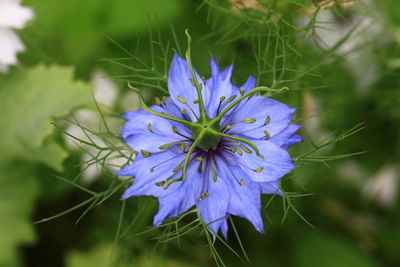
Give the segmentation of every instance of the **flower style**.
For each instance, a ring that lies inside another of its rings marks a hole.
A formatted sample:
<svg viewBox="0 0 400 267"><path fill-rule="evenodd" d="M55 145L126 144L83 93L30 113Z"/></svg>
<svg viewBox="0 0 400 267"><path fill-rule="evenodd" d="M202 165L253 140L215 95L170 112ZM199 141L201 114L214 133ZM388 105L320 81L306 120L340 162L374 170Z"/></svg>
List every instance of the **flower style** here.
<svg viewBox="0 0 400 267"><path fill-rule="evenodd" d="M24 27L26 23L34 17L33 12L31 8L23 7L20 5L19 0L0 0L0 72L4 72L8 71L9 66L17 64L17 59L16 55L17 53L25 50L25 47L16 33L11 29L20 29Z"/></svg>
<svg viewBox="0 0 400 267"><path fill-rule="evenodd" d="M295 110L280 102L257 94L258 92L272 90L265 87L255 87L255 79L251 76L240 88L231 83L232 65L221 71L213 58L210 63L212 74L210 79L203 81L191 65L190 52L187 61L175 54L169 71L168 84L170 97L164 99L160 104L148 107L141 98L143 108L135 112L128 111L123 116L127 121L122 130L121 136L128 145L136 151L141 152L133 163L121 169L116 175L134 176L133 184L127 189L122 198L145 195L157 197L159 201L159 210L154 219L154 225L159 225L167 218L176 216L195 206L204 221L214 235L220 230L227 237L227 218L231 215L243 217L250 221L259 232L263 232L263 223L261 215L261 194L281 194L279 187L279 179L293 170L294 166L286 149L301 140L301 136L294 134L301 126L290 124Z"/></svg>

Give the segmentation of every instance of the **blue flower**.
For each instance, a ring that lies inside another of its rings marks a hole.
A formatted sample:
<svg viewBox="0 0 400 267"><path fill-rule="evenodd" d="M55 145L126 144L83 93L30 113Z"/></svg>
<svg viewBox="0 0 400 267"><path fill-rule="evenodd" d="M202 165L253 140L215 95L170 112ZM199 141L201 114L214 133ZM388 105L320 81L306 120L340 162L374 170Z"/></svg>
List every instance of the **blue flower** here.
<svg viewBox="0 0 400 267"><path fill-rule="evenodd" d="M294 133L301 127L290 123L295 109L275 100L256 94L269 89L265 87L255 87L255 79L251 76L240 88L231 83L232 65L221 71L213 58L210 63L212 74L210 79L203 81L189 62L175 54L169 71L168 84L170 96L158 105L148 107L141 101L144 108L134 112L128 111L123 116L127 121L122 130L121 136L132 149L139 152L134 162L120 170L117 175L134 176L133 184L127 189L122 198L145 195L159 198L159 210L154 219L154 225L159 225L167 218L176 216L195 206L204 222L208 224L214 235L220 231L226 237L228 228L226 219L231 215L240 216L250 221L259 232L263 232L263 221L261 215L261 194L282 194L279 190L279 179L293 170L294 166L286 149L302 139Z"/></svg>

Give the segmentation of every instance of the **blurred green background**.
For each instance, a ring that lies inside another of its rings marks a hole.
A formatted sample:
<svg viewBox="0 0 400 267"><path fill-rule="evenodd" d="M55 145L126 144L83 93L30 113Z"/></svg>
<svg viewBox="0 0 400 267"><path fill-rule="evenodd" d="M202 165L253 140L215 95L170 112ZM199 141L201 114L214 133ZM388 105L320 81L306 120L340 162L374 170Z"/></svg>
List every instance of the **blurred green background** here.
<svg viewBox="0 0 400 267"><path fill-rule="evenodd" d="M18 55L19 65L0 75L0 148L0 266L216 266L201 228L177 240L158 242L157 238L164 233L158 230L136 235L151 228L152 217L157 209L157 200L150 198L133 198L123 202L119 199L127 182L112 176L121 161L111 155L100 156L93 145L74 145L65 131L85 140L84 132L98 136L93 142L103 146L121 147L117 135L123 123L119 116L124 110L137 108L138 104L126 85L128 81L144 91L149 103L165 94L168 66L175 51L183 55L187 46L184 30L188 28L193 40L192 55L196 68L207 78L210 73L208 61L212 54L224 67L234 63L233 83L240 84L250 75L256 75L258 85L268 85L277 88L288 86L290 90L274 97L298 109L295 121L304 126L300 132L305 141L293 147L290 152L295 159L360 123L364 123L360 131L321 149L299 164L293 174L283 179L284 188L293 194L290 207L279 197L263 196L266 235L257 234L248 221L234 217L240 237L252 264L242 261L219 241L214 244L226 266L355 266L400 266L400 200L398 195L400 166L400 2L395 0L376 1L240 0L168 0L116 0L112 1L90 0L25 0L22 5L34 8L35 17L26 27L17 31L27 49ZM229 244L240 253L240 247L230 227ZM57 214L62 216L37 224L33 223ZM342 156L358 152L366 152L352 157ZM93 104L92 91L100 106ZM89 193L79 189L77 185L89 189Z"/></svg>

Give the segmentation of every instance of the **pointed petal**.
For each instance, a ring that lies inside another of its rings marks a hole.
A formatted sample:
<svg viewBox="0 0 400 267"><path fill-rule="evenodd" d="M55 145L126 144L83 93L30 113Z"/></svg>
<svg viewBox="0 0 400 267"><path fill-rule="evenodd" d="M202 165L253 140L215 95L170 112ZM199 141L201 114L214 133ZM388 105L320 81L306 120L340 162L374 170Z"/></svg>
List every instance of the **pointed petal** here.
<svg viewBox="0 0 400 267"><path fill-rule="evenodd" d="M254 96L234 111L234 115L224 116L222 125L232 124L232 129L228 131L229 134L234 135L241 135L256 139L263 138L266 130L271 137L287 128L291 121L295 110L294 108L290 108L286 105L270 98L258 96ZM242 123L241 121L248 118L252 118L256 120L254 123Z"/></svg>
<svg viewBox="0 0 400 267"><path fill-rule="evenodd" d="M171 150L170 150L159 153L153 154L148 157L143 157L140 153L132 164L123 168L117 175L131 176L135 177L132 185L127 189L122 197L124 199L134 196L138 196L145 195L149 196L162 197L174 192L174 190L180 187L181 183L177 182L172 184L167 190L164 190L162 186L158 186L155 184L169 178L175 178L180 176L181 172L174 173L173 170L178 164L184 160L186 154Z"/></svg>
<svg viewBox="0 0 400 267"><path fill-rule="evenodd" d="M250 154L244 152L242 156L229 152L225 152L231 156L226 158L230 160L229 164L233 165L240 165L241 169L246 172L251 179L256 182L266 182L275 181L279 179L293 170L294 166L291 160L290 156L287 151L268 141L254 141L254 143L258 148L260 152L264 157L265 159L257 156L254 152ZM234 160L231 158L234 157Z"/></svg>
<svg viewBox="0 0 400 267"><path fill-rule="evenodd" d="M225 219L221 226L221 232L225 239L227 240L228 238L228 226L227 219Z"/></svg>
<svg viewBox="0 0 400 267"><path fill-rule="evenodd" d="M247 173L243 171L240 167L228 165L222 160L218 160L218 175L223 177L226 184L230 191L230 198L227 213L245 218L251 222L258 232L264 233L263 222L261 215L261 191L259 183L255 182L248 178ZM242 186L240 183L242 180Z"/></svg>
<svg viewBox="0 0 400 267"><path fill-rule="evenodd" d="M289 126L278 134L275 135L268 140L269 141L285 149L294 144L303 140L302 139L299 135L294 135L294 133L302 126L298 125L287 125Z"/></svg>
<svg viewBox="0 0 400 267"><path fill-rule="evenodd" d="M147 151L154 152L161 151L160 146L171 143L181 140L186 139L173 132L173 125L182 133L187 133L185 127L180 124L172 122L166 119L156 116L141 109L134 112L127 112L122 116L128 120L125 124L120 135L128 145L136 151L146 150ZM152 109L159 112L165 112L165 110L158 106L151 106Z"/></svg>
<svg viewBox="0 0 400 267"><path fill-rule="evenodd" d="M200 175L198 172L190 178L193 180L193 194L195 201L196 206L200 213L202 220L211 228L210 232L215 236L219 230L226 220L228 204L229 200L229 191L224 181L219 176L214 183L211 172L211 168L207 168ZM208 191L208 197L200 200L200 195Z"/></svg>
<svg viewBox="0 0 400 267"><path fill-rule="evenodd" d="M195 203L194 198L192 192L192 184L189 178L182 182L181 186L176 189L173 193L159 198L159 210L154 218L153 223L156 226L160 225L165 219L177 216L191 208ZM196 169L193 167L188 169L188 177L191 177Z"/></svg>
<svg viewBox="0 0 400 267"><path fill-rule="evenodd" d="M239 88L243 88L245 93L255 88L256 86L256 81L254 76L249 76L245 83Z"/></svg>
<svg viewBox="0 0 400 267"><path fill-rule="evenodd" d="M228 66L225 70L221 72L217 64L212 57L210 63L211 68L212 76L211 78L207 80L206 84L207 90L210 95L210 99L207 106L207 114L210 118L214 118L217 114L218 106L223 107L228 100L231 96L234 90L234 86L231 82L231 78L233 69L233 65ZM224 101L220 103L221 97L225 97Z"/></svg>
<svg viewBox="0 0 400 267"><path fill-rule="evenodd" d="M262 194L277 194L281 196L282 194L282 193L279 189L279 181L273 181L271 182L263 182L259 183L261 190Z"/></svg>
<svg viewBox="0 0 400 267"><path fill-rule="evenodd" d="M194 101L198 99L196 88L192 83L192 75L188 65L186 61L177 54L175 54L172 62L170 67L168 79L168 86L171 97L174 102L179 108L180 110L185 109L188 115L192 121L197 121L196 115L199 118L199 104L194 104ZM200 76L195 71L197 78L198 82L202 85L202 93L205 104L207 97L206 90L203 82ZM183 97L187 101L187 105L179 101L178 97ZM195 113L194 115L188 106L188 104Z"/></svg>

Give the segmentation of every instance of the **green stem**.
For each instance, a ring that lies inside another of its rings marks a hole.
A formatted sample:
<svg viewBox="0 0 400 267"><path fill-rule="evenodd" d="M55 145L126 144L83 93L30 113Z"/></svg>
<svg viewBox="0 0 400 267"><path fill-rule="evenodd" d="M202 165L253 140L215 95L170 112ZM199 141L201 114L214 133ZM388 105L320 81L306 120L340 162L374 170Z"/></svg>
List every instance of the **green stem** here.
<svg viewBox="0 0 400 267"><path fill-rule="evenodd" d="M229 139L236 140L244 143L251 147L254 150L257 155L258 156L264 159L265 159L263 155L261 154L260 153L256 145L250 141L246 139L230 135L220 132L213 130L210 129L209 131L211 131L215 134L220 136L225 137Z"/></svg>
<svg viewBox="0 0 400 267"><path fill-rule="evenodd" d="M192 64L191 57L191 37L188 32L188 28L187 30L186 28L185 33L187 36L188 43L188 47L185 56L186 54L186 59L190 70L192 75L193 80L195 85L199 101L200 111L201 114L200 119L204 121L202 122L206 122L207 117L205 109L204 103L201 92L202 89L200 84L199 83L195 72Z"/></svg>
<svg viewBox="0 0 400 267"><path fill-rule="evenodd" d="M160 117L177 122L187 125L191 127L195 126L196 125L195 123L184 120L178 118L172 117L164 113L160 113L149 108L140 94L138 89L134 87L129 83L128 82L128 87L136 92L138 96L142 108L148 112Z"/></svg>
<svg viewBox="0 0 400 267"><path fill-rule="evenodd" d="M221 120L222 117L239 103L244 99L249 96L257 92L265 91L274 92L280 92L288 90L287 86L279 89L272 89L268 87L262 86L261 87L257 87L244 94L233 102L226 108L216 117L210 122Z"/></svg>

